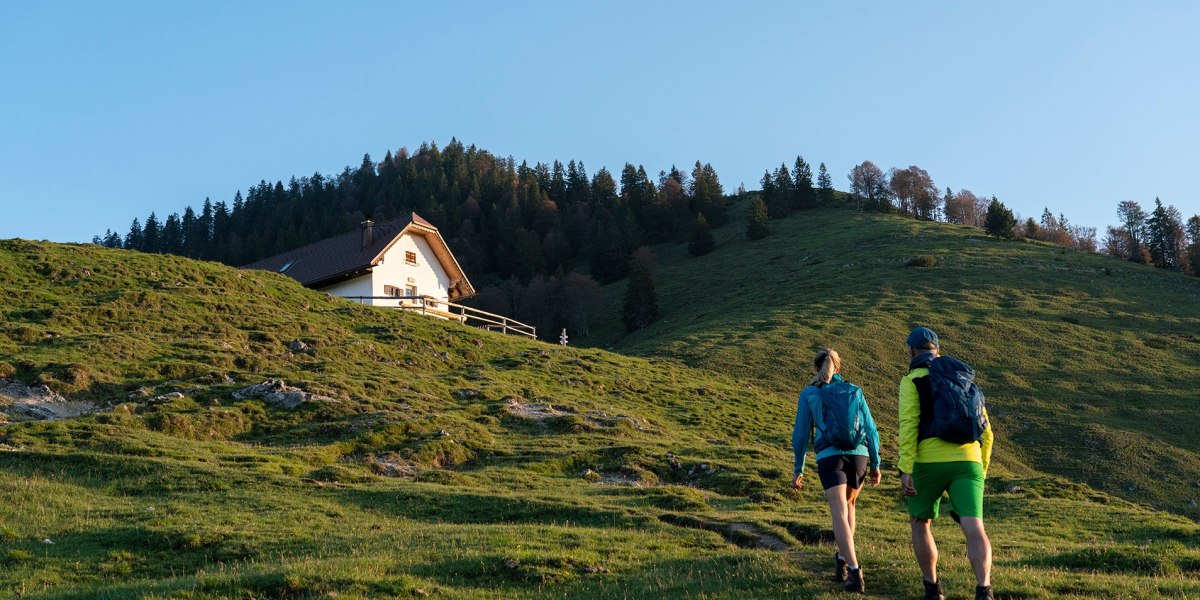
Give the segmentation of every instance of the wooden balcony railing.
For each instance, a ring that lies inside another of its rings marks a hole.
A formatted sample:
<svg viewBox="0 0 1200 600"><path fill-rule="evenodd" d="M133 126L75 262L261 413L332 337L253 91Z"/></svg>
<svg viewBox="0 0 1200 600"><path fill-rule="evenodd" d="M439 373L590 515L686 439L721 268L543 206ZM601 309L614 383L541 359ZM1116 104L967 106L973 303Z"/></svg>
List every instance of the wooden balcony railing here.
<svg viewBox="0 0 1200 600"><path fill-rule="evenodd" d="M525 324L510 318L477 309L427 296L344 296L344 298L356 301L362 304L402 309L456 321L460 323L506 334L521 335L536 339L536 327Z"/></svg>

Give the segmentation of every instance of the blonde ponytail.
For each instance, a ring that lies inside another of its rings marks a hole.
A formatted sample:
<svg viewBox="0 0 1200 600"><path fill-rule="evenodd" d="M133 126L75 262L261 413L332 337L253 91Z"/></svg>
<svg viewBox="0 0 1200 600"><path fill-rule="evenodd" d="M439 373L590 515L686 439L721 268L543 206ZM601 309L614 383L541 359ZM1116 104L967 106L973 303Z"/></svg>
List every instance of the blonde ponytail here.
<svg viewBox="0 0 1200 600"><path fill-rule="evenodd" d="M840 371L841 364L840 357L836 351L831 348L826 347L821 349L816 356L814 360L814 367L817 371L809 385L823 385L829 383L836 372Z"/></svg>

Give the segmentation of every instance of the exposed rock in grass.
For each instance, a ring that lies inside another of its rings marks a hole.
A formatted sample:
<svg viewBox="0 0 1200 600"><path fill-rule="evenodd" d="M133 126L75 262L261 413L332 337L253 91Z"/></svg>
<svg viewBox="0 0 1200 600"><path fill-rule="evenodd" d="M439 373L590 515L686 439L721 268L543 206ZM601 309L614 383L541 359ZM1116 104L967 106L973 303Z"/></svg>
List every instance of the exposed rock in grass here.
<svg viewBox="0 0 1200 600"><path fill-rule="evenodd" d="M307 344L301 340L297 339L289 344L288 348L291 352L296 353L302 353L310 351L311 347Z"/></svg>
<svg viewBox="0 0 1200 600"><path fill-rule="evenodd" d="M636 475L632 475L621 471L598 471L591 469L587 469L579 476L589 482L604 485L615 485L637 487L643 487L649 484L640 480Z"/></svg>
<svg viewBox="0 0 1200 600"><path fill-rule="evenodd" d="M93 403L69 400L44 385L30 386L15 380L0 379L0 406L7 405L5 410L13 420L56 420L75 417L95 412L97 408Z"/></svg>
<svg viewBox="0 0 1200 600"><path fill-rule="evenodd" d="M627 427L639 431L651 431L643 419L626 415L612 415L603 411L591 411L584 413L572 408L539 402L524 402L514 396L510 396L502 409L511 416L545 425L556 424L566 425L569 430L575 432L604 428Z"/></svg>
<svg viewBox="0 0 1200 600"><path fill-rule="evenodd" d="M371 456L368 459L372 469L376 474L388 477L394 477L409 478L414 477L417 473L417 467L410 462L401 458L393 453L390 453L385 455Z"/></svg>
<svg viewBox="0 0 1200 600"><path fill-rule="evenodd" d="M578 412L565 407L556 407L550 404L530 403L526 404L514 397L509 397L503 409L511 415L525 419L536 421L543 421L547 419L563 417L574 414Z"/></svg>
<svg viewBox="0 0 1200 600"><path fill-rule="evenodd" d="M184 398L186 396L182 393L177 391L157 396L150 400L151 403L163 403L167 402L171 400Z"/></svg>
<svg viewBox="0 0 1200 600"><path fill-rule="evenodd" d="M233 393L233 399L244 399L257 398L269 405L287 410L291 410L306 402L336 402L335 399L310 393L295 387L289 386L281 380L269 379L261 383L249 386Z"/></svg>

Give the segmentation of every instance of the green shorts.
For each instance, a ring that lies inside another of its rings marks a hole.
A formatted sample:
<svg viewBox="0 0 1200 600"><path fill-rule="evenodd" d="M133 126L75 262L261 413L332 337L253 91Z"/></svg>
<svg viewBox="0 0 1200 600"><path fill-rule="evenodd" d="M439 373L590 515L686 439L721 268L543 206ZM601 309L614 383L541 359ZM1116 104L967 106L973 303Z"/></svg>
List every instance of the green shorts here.
<svg viewBox="0 0 1200 600"><path fill-rule="evenodd" d="M968 461L937 463L915 463L912 475L916 495L907 498L908 510L911 516L926 519L936 519L939 515L939 506L944 492L948 493L952 509L960 516L983 518L984 473L981 463Z"/></svg>

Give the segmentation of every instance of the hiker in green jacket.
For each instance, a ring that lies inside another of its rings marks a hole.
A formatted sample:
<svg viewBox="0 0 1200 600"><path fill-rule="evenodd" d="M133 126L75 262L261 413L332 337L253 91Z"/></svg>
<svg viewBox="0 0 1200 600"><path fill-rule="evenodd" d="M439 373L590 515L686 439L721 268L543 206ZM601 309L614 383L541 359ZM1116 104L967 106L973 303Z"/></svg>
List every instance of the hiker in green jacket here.
<svg viewBox="0 0 1200 600"><path fill-rule="evenodd" d="M800 490L803 484L803 471L810 435L817 454L818 475L830 507L838 550L835 554L835 579L843 583L847 591L865 593L865 584L854 546L855 503L867 473L869 462L871 487L880 484L878 433L861 388L844 381L840 376L841 362L837 352L826 347L815 356L814 365L817 373L800 394L792 437L794 453L794 488Z"/></svg>
<svg viewBox="0 0 1200 600"><path fill-rule="evenodd" d="M974 370L951 357L941 357L938 338L934 330L918 326L907 336L911 370L899 383L899 463L902 491L907 497L914 552L923 575L926 600L943 600L941 583L937 575L938 551L931 531L931 521L937 518L943 491L949 494L951 517L959 523L966 537L968 553L977 581L976 599L993 599L990 577L992 550L983 522L984 483L991 457L993 437L982 395L973 384Z"/></svg>

